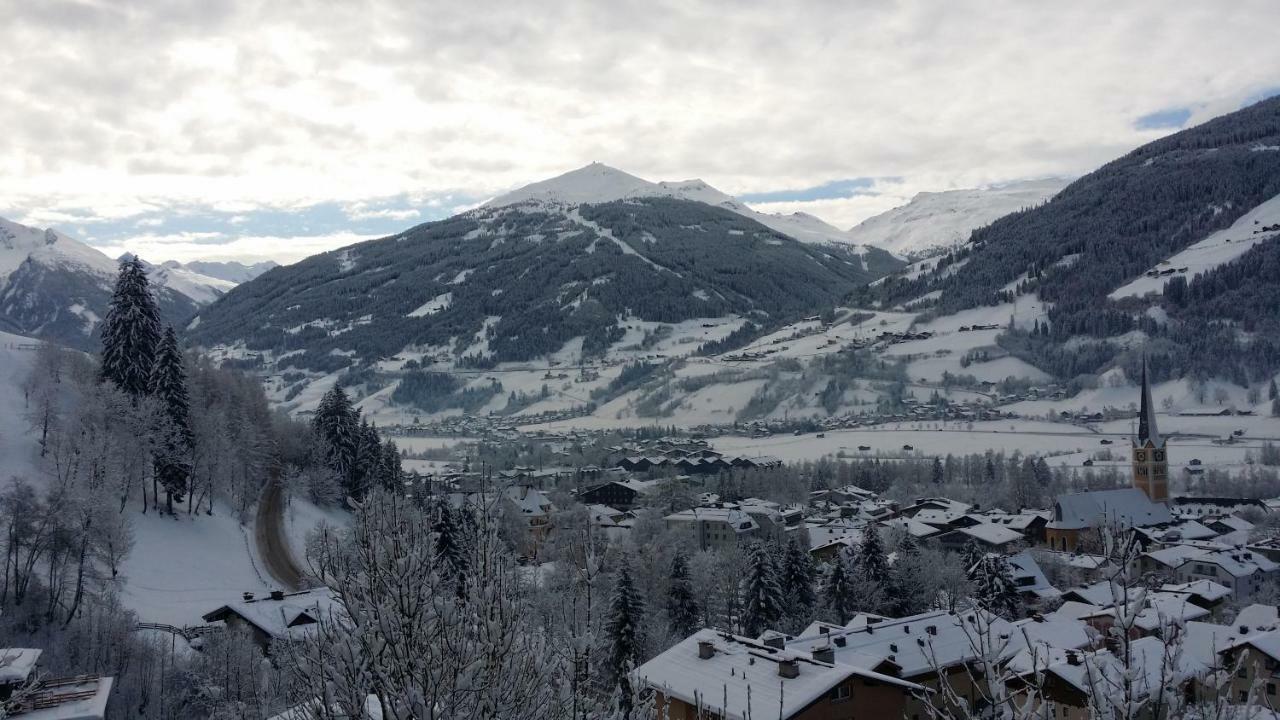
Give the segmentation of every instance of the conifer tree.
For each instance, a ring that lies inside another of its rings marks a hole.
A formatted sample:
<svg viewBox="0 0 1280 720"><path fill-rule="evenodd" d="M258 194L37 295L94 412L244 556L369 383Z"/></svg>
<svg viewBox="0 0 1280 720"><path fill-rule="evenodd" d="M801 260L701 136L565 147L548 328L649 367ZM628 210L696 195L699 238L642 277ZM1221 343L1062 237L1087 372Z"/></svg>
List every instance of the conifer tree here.
<svg viewBox="0 0 1280 720"><path fill-rule="evenodd" d="M1280 389L1277 388L1277 384L1274 378L1272 378L1269 384L1268 395L1268 399L1273 400L1280 398Z"/></svg>
<svg viewBox="0 0 1280 720"><path fill-rule="evenodd" d="M335 386L322 397L312 421L313 430L320 445L320 450L326 464L338 475L347 494L351 493L355 460L359 439L359 414L341 387Z"/></svg>
<svg viewBox="0 0 1280 720"><path fill-rule="evenodd" d="M103 380L112 382L136 401L148 392L157 349L161 339L161 327L159 311L151 293L144 266L138 258L132 257L120 264L120 271L102 328L102 350L100 375Z"/></svg>
<svg viewBox="0 0 1280 720"><path fill-rule="evenodd" d="M630 709L631 695L630 672L643 661L644 627L644 601L632 578L629 562L624 559L618 570L610 603L610 610L605 625L605 634L608 646L607 663L608 674L619 690L620 701L625 711Z"/></svg>
<svg viewBox="0 0 1280 720"><path fill-rule="evenodd" d="M842 553L839 553L828 569L822 591L823 601L829 613L839 625L848 621L855 611L853 604L853 587L847 561Z"/></svg>
<svg viewBox="0 0 1280 720"><path fill-rule="evenodd" d="M672 561L667 607L668 618L672 632L681 637L687 637L698 629L701 608L694 594L691 581L687 556L682 552L677 552Z"/></svg>
<svg viewBox="0 0 1280 720"><path fill-rule="evenodd" d="M777 569L773 556L762 543L752 543L748 550L747 575L743 580L744 610L741 623L744 634L753 637L757 636L777 623L782 618L784 610L784 600Z"/></svg>
<svg viewBox="0 0 1280 720"><path fill-rule="evenodd" d="M439 504L434 529L436 533L434 548L436 559L440 563L442 575L459 584L459 592L462 592L461 581L465 576L468 568L467 553L464 544L463 531L453 510L446 500Z"/></svg>
<svg viewBox="0 0 1280 720"><path fill-rule="evenodd" d="M790 598L793 612L806 616L810 616L817 602L817 597L814 585L815 581L815 570L808 552L802 547L797 539L793 537L788 544L783 558L782 577L782 584Z"/></svg>
<svg viewBox="0 0 1280 720"><path fill-rule="evenodd" d="M964 567L964 572L972 578L976 567L985 555L972 538L964 546L961 553L961 556Z"/></svg>
<svg viewBox="0 0 1280 720"><path fill-rule="evenodd" d="M1008 565L1004 558L992 555L982 559L976 567L973 577L975 601L983 608L1006 619L1016 619L1021 616L1022 603L1012 579Z"/></svg>
<svg viewBox="0 0 1280 720"><path fill-rule="evenodd" d="M381 453L381 459L379 473L379 483L390 492L403 492L404 473L398 448L393 440L388 439L383 442Z"/></svg>
<svg viewBox="0 0 1280 720"><path fill-rule="evenodd" d="M149 390L161 405L163 421L154 460L155 477L165 489L168 511L172 514L174 501L181 502L187 490L192 463L191 457L193 438L190 420L190 405L185 367L173 327L167 327L157 350L155 363L150 377Z"/></svg>
<svg viewBox="0 0 1280 720"><path fill-rule="evenodd" d="M856 554L856 564L855 593L858 599L859 609L871 612L883 612L886 600L890 594L892 578L884 546L878 533L873 526L868 526Z"/></svg>

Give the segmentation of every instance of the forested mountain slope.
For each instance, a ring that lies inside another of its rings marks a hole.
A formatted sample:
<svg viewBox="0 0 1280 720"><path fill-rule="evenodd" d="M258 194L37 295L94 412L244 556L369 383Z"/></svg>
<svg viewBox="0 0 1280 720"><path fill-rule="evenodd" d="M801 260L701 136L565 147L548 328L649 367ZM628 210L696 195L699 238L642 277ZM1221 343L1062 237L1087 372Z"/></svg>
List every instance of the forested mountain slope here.
<svg viewBox="0 0 1280 720"><path fill-rule="evenodd" d="M1137 330L1147 335L1156 377L1221 375L1240 382L1263 375L1280 364L1280 305L1266 300L1276 297L1276 279L1261 275L1259 257L1274 252L1264 223L1232 227L1243 215L1280 194L1280 98L1273 98L1148 144L1075 181L1044 205L1009 215L973 233L970 245L940 260L930 272L889 279L859 296L859 301L892 305L938 293L933 313L939 315L1008 301L1020 295L1034 295L1049 306L1048 324L1025 334L1012 332L1004 339L1007 348L1060 377L1096 372L1115 360L1125 343L1115 340ZM1225 228L1233 228L1222 241L1265 241L1254 252L1226 263L1220 270L1181 268L1169 260L1179 252ZM1180 276L1175 290L1141 296L1107 297L1130 281L1151 273ZM1222 276L1238 278L1231 303L1191 301L1219 297ZM1245 317L1235 308L1259 308L1261 312Z"/></svg>
<svg viewBox="0 0 1280 720"><path fill-rule="evenodd" d="M768 322L820 311L859 286L902 264L884 251L856 252L842 245L803 243L732 210L690 200L627 193L624 199L575 205L580 198L517 197L442 221L424 224L392 237L366 242L276 269L242 285L205 310L188 329L193 342L207 346L243 342L248 349L293 355L280 364L328 372L352 363L352 357L368 360L393 354L408 346L435 347L470 366L531 359L558 351L569 341L582 337L582 354L591 357L622 337L627 317L666 323L734 315Z"/></svg>

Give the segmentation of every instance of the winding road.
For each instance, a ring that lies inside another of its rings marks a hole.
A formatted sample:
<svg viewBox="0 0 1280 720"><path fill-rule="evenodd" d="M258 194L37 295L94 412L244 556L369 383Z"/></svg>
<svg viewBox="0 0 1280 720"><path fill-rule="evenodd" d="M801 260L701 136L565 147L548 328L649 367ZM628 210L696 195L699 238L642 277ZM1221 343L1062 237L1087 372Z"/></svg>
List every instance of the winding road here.
<svg viewBox="0 0 1280 720"><path fill-rule="evenodd" d="M301 590L305 588L305 574L294 556L284 532L284 506L283 495L279 482L273 479L265 486L257 508L254 527L254 535L258 553L271 577L289 590Z"/></svg>

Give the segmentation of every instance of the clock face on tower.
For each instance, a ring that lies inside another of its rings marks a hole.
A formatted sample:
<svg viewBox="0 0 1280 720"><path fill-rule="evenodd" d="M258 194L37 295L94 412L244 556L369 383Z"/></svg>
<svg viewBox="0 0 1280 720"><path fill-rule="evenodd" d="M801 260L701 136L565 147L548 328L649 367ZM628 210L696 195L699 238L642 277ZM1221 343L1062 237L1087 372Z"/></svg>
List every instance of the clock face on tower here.
<svg viewBox="0 0 1280 720"><path fill-rule="evenodd" d="M1154 461L1159 462L1164 461L1164 452L1159 450L1155 450L1153 457Z"/></svg>
<svg viewBox="0 0 1280 720"><path fill-rule="evenodd" d="M1141 462L1146 462L1146 452L1142 450L1135 451L1135 457L1136 461Z"/></svg>

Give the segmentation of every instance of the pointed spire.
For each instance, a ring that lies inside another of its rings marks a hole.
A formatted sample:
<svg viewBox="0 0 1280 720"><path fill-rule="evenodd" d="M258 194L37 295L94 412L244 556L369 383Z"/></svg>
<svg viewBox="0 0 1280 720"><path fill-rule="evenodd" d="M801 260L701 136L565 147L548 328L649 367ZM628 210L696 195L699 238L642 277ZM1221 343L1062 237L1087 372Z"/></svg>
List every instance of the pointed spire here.
<svg viewBox="0 0 1280 720"><path fill-rule="evenodd" d="M1149 442L1156 447L1162 447L1163 443L1158 432L1156 421L1155 407L1152 400L1148 376L1147 361L1144 355L1142 371L1141 388L1141 403L1138 421L1138 433L1134 445L1139 447L1144 446Z"/></svg>

